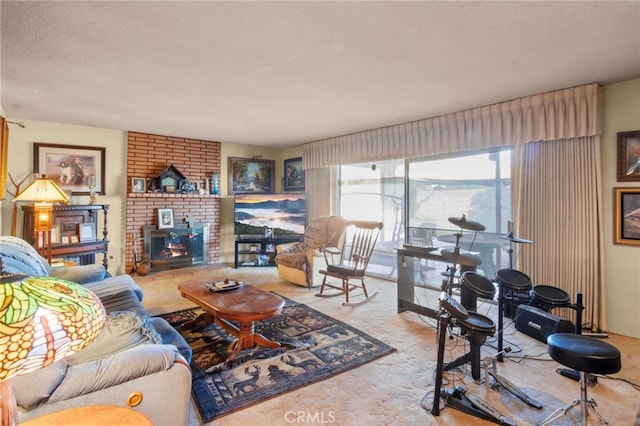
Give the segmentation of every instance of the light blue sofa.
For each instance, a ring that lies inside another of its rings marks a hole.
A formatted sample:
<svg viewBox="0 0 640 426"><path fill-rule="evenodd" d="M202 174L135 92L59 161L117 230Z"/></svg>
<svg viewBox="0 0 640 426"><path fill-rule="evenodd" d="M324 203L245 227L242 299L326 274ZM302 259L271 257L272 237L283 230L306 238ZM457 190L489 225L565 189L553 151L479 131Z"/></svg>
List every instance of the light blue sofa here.
<svg viewBox="0 0 640 426"><path fill-rule="evenodd" d="M180 334L161 318L150 318L142 303L143 291L129 275L110 277L102 265L76 266L52 270L47 261L38 254L36 250L22 239L0 235L0 258L2 265L3 282L20 279L22 275L35 276L51 276L83 284L99 297L108 315L105 325L93 343L78 353L35 372L11 379L19 410L19 420L23 421L49 413L75 407L94 405L111 405L128 406L146 415L156 425L186 425L189 417L191 386L191 372L189 366L192 351Z"/></svg>

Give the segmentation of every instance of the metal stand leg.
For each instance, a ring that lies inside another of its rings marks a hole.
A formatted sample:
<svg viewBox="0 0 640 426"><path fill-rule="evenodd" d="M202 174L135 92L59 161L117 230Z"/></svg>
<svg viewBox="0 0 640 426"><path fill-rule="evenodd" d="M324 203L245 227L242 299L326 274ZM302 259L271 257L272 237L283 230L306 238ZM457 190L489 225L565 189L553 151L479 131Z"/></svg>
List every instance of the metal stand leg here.
<svg viewBox="0 0 640 426"><path fill-rule="evenodd" d="M569 410L578 405L581 407L581 425L586 426L588 423L588 413L590 408L600 421L602 423L606 425L608 424L597 410L597 405L595 401L587 397L587 372L580 372L580 398L574 400L564 407L558 409L540 423L539 426L544 426L549 424L568 414Z"/></svg>

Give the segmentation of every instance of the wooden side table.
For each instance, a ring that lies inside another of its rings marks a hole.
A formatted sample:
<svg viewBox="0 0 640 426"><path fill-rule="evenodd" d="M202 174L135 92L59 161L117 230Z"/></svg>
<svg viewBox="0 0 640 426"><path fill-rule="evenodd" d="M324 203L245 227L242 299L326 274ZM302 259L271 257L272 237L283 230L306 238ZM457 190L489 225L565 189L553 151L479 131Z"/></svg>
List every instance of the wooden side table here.
<svg viewBox="0 0 640 426"><path fill-rule="evenodd" d="M96 426L124 426L128 425L147 426L154 426L148 417L141 413L129 408L119 406L103 405L98 406L87 406L64 410L52 413L20 423L23 426L85 426L89 424Z"/></svg>

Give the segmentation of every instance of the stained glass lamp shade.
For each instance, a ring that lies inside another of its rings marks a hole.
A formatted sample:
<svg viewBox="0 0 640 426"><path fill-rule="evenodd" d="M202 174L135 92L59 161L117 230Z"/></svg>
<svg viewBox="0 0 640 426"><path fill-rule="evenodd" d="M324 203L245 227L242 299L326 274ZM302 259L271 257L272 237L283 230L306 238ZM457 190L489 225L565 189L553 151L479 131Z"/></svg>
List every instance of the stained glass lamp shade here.
<svg viewBox="0 0 640 426"><path fill-rule="evenodd" d="M0 283L0 382L0 416L3 424L17 424L15 400L7 378L28 373L47 366L67 355L73 354L91 343L100 330L106 318L104 309L97 296L81 285L50 277L28 277L16 282ZM10 394L5 396L5 390Z"/></svg>

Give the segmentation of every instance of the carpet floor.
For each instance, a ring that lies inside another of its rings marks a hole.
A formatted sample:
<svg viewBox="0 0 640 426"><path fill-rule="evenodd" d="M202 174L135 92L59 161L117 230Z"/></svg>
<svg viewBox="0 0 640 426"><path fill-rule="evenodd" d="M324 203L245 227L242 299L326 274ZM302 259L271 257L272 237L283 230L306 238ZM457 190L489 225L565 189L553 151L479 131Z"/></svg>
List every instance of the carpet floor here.
<svg viewBox="0 0 640 426"><path fill-rule="evenodd" d="M344 323L291 299L285 299L286 303L279 316L255 323L255 331L268 339L282 343L280 348L255 347L242 350L235 359L229 362L224 361L233 349L235 338L214 324L200 323L187 329L182 324L193 319L203 311L199 308L184 310L162 316L183 335L193 350L192 370L193 378L193 396L204 421L209 421L281 394L358 367L394 351L392 347Z"/></svg>
<svg viewBox="0 0 640 426"><path fill-rule="evenodd" d="M232 268L209 266L153 273L144 277L134 277L145 291L144 304L153 316L195 306L180 296L177 285L187 279L225 277L240 280L300 302L366 333L394 347L397 351L354 369L213 420L206 425L279 425L328 423L348 426L467 424L489 425L494 423L443 406L438 417L428 411L432 404L437 353L436 321L411 312L397 313L397 288L396 283L367 277L367 286L372 291L379 291L378 296L365 305L353 308L341 307L342 299L313 297L316 292L279 280L275 268ZM444 387L448 390L459 385L480 396L521 425L535 424L579 395L579 383L556 373L557 363L551 360L544 344L517 331L512 321L505 318L504 343L513 349L498 366L500 374L545 404L542 410L530 407L502 389L487 390L484 384L473 381L468 364L445 374ZM588 389L589 396L597 401L600 413L611 425L634 425L640 404L640 371L640 340L610 333L608 341L622 352L622 370L614 375L598 378L598 383ZM451 361L468 350L468 341L463 338L446 339L445 361ZM416 287L416 302L433 308L437 306L439 293ZM485 302L477 310L497 322L497 306ZM491 336L482 347L482 357L496 353L496 339ZM189 426L205 424L194 403ZM556 424L573 424L568 418Z"/></svg>

